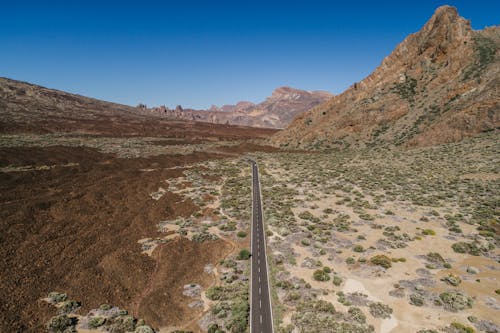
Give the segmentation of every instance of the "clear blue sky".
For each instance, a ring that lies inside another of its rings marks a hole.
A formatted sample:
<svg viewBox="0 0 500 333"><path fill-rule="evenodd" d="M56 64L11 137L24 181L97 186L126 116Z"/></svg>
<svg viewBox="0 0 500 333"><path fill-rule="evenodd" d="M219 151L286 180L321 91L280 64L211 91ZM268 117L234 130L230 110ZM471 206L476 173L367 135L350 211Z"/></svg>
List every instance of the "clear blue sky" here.
<svg viewBox="0 0 500 333"><path fill-rule="evenodd" d="M230 104L240 100L261 101L277 87L285 85L308 90L326 90L337 94L370 73L394 47L410 33L418 31L443 1L351 1L347 2L305 0L300 2L288 1L162 1L48 1L4 1L0 7L0 76L31 82L49 87L131 105L143 102L151 106L163 104L171 107L180 104L186 107L205 108L213 104ZM447 4L456 6L460 14L471 21L474 29L499 24L500 1L448 1Z"/></svg>

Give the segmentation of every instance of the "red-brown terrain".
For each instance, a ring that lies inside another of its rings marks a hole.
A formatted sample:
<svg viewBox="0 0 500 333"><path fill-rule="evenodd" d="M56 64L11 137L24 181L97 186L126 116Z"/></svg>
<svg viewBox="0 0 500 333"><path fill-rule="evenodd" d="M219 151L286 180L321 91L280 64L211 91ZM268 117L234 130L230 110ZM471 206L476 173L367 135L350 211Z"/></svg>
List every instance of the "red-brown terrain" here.
<svg viewBox="0 0 500 333"><path fill-rule="evenodd" d="M203 266L209 263L215 265L232 251L232 245L222 240L197 243L183 239L160 245L152 257L143 254L137 240L158 235L157 223L162 220L191 214L198 208L193 202L169 191L157 202L149 197L164 180L182 175L184 164L239 155L244 152L271 148L262 147L248 141L266 137L276 131L271 130L162 119L126 106L109 103L6 79L0 79L0 207L0 332L43 332L45 323L55 312L55 308L40 300L52 291L61 291L82 303L81 313L105 303L117 306L145 319L155 327L184 324L198 315L200 310L188 308L179 290L187 283L197 283L207 288L214 278L203 272ZM144 148L151 148L154 154L127 158L121 157L122 149L129 149L128 141L142 142ZM107 151L106 145L117 143L117 150Z"/></svg>

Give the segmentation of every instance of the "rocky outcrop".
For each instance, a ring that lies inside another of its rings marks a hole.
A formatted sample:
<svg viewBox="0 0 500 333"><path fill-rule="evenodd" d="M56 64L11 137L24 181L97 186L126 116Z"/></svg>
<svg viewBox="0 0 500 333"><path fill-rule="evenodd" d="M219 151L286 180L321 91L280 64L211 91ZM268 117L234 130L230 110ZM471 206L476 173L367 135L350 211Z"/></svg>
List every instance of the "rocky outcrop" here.
<svg viewBox="0 0 500 333"><path fill-rule="evenodd" d="M500 93L500 64L499 60L500 38L500 27L493 27L478 31L471 30L470 22L459 16L455 7L444 6L437 9L435 13L420 31L407 37L381 64L373 73L360 82L354 84L343 93L296 117L287 129L276 134L271 140L275 145L299 148L324 148L385 145L422 146L455 141L499 127Z"/></svg>
<svg viewBox="0 0 500 333"><path fill-rule="evenodd" d="M328 92L318 91L311 92L287 87L282 87L276 89L264 102L257 104L245 101L240 102L235 105L224 105L220 107L213 105L207 110L178 109L170 110L163 106L151 109L152 112L178 119L224 124L238 125L256 127L279 128L284 128L296 116L318 105L334 96Z"/></svg>

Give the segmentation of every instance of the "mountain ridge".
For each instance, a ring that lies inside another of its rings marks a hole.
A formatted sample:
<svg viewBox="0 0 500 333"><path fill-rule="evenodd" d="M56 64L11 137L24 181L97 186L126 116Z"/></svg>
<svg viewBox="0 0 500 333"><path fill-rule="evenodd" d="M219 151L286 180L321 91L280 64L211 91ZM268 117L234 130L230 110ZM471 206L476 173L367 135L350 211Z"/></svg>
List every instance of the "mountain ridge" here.
<svg viewBox="0 0 500 333"><path fill-rule="evenodd" d="M305 113L298 115L286 129L276 134L269 140L276 145L298 148L325 148L384 145L423 146L455 141L500 127L498 112L500 108L499 87L500 67L499 63L500 27L490 27L483 30L472 30L469 21L459 16L457 9L450 6L442 6L437 9L434 14L424 25L421 30L406 37L382 62L371 74L342 93Z"/></svg>
<svg viewBox="0 0 500 333"><path fill-rule="evenodd" d="M241 101L234 105L225 105L218 107L214 105L207 110L184 109L178 106L174 109L170 109L164 106L154 107L148 110L154 113L167 117L196 121L224 124L269 128L283 128L296 116L333 97L331 93L324 91L309 91L283 86L275 89L270 96L266 98L263 102L257 104L246 101Z"/></svg>

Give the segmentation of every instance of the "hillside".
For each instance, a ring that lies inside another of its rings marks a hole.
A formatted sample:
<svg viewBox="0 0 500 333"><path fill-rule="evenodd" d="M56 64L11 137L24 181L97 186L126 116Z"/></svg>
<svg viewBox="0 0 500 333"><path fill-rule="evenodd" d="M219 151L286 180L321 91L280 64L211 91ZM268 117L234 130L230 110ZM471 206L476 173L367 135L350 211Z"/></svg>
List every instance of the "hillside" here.
<svg viewBox="0 0 500 333"><path fill-rule="evenodd" d="M0 77L0 134L34 133L39 134L76 132L85 134L119 136L155 136L185 138L208 137L216 139L255 139L274 133L274 130L242 128L237 126L218 125L202 123L169 117L161 117L144 109L99 100L10 79Z"/></svg>
<svg viewBox="0 0 500 333"><path fill-rule="evenodd" d="M343 93L303 114L297 116L287 129L275 135L272 140L275 145L305 148L324 148L383 145L424 146L456 141L499 127L500 93L500 63L499 59L500 27L496 26L477 31L471 29L470 22L459 16L455 7L445 6L439 8L419 32L409 35L381 64L373 73L360 82L354 84Z"/></svg>
<svg viewBox="0 0 500 333"><path fill-rule="evenodd" d="M271 96L264 101L258 104L244 101L240 102L235 105L212 106L209 110L203 110L183 109L180 105L173 109L169 109L164 106L156 107L148 110L158 115L178 119L223 124L239 125L244 126L270 128L284 128L292 121L294 117L309 110L334 96L330 93L322 91L308 91L296 89L288 87L281 87L274 90Z"/></svg>

